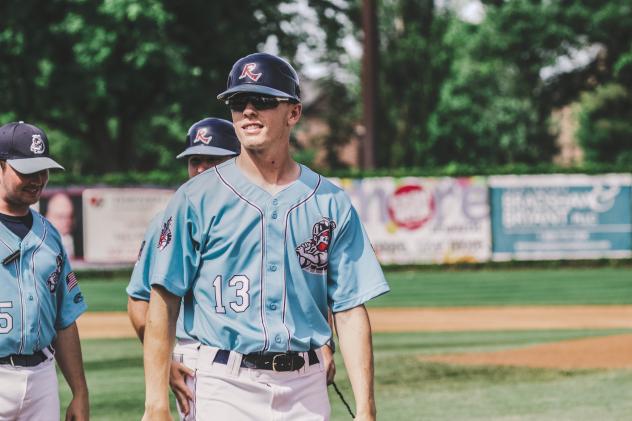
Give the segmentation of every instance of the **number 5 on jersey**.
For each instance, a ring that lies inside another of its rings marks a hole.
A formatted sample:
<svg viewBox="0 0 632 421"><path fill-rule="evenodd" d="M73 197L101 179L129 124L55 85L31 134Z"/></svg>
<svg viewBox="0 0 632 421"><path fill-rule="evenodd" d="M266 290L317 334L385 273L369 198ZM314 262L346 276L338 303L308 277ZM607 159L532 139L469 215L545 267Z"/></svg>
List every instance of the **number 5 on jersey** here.
<svg viewBox="0 0 632 421"><path fill-rule="evenodd" d="M234 287L236 301L229 301L229 305L232 310L239 313L243 312L248 308L250 303L249 288L249 279L244 275L234 275L228 282L228 287ZM226 309L223 303L222 292L222 276L218 275L213 281L213 285L215 292L216 305L215 309L217 313L226 313Z"/></svg>
<svg viewBox="0 0 632 421"><path fill-rule="evenodd" d="M4 334L8 333L12 330L13 324L13 320L10 314L2 311L2 309L7 308L12 308L12 302L0 302L0 334Z"/></svg>

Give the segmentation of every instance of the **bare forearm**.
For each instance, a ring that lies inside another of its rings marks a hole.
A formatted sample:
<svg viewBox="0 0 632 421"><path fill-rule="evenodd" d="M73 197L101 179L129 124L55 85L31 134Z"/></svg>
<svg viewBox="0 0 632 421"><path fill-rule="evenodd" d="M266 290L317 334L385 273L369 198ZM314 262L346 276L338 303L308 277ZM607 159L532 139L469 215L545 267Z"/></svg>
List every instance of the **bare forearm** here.
<svg viewBox="0 0 632 421"><path fill-rule="evenodd" d="M361 305L352 309L335 314L336 329L338 334L339 345L352 387L356 403L357 415L370 420L375 417L376 409L374 395L374 374L373 357L370 322L365 307Z"/></svg>
<svg viewBox="0 0 632 421"><path fill-rule="evenodd" d="M64 329L58 330L56 338L53 344L55 351L55 357L59 367L63 374L74 396L88 396L88 391L83 366L81 349L78 331L76 324L74 321L71 325Z"/></svg>
<svg viewBox="0 0 632 421"><path fill-rule="evenodd" d="M149 307L147 314L147 321L144 338L144 360L146 391L146 409L163 410L169 406L168 394L169 372L171 357L171 353L175 336L175 323L179 309L180 298L169 293L161 287L152 289Z"/></svg>
<svg viewBox="0 0 632 421"><path fill-rule="evenodd" d="M137 335L141 342L143 342L145 328L146 326L146 315L148 310L149 304L147 301L139 300L128 296L128 315L130 319L132 325Z"/></svg>

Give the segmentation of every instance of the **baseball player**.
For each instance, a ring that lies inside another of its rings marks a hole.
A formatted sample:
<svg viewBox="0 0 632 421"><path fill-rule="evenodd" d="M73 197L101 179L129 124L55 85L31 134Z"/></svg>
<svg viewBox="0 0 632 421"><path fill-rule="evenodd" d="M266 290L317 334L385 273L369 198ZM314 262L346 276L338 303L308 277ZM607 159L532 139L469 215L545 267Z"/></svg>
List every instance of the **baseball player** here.
<svg viewBox="0 0 632 421"><path fill-rule="evenodd" d="M186 138L186 149L176 158L187 158L189 178L193 178L204 171L240 153L240 144L235 134L232 123L226 120L214 118L206 118L190 126ZM163 213L161 212L152 219L144 237L138 259L131 276L130 282L127 288L128 297L128 313L133 326L142 343L143 340L150 289L149 278L150 262L157 249L153 246L159 237ZM173 353L173 361L170 373L170 384L178 402L178 409L182 419L189 413L189 401L193 399L190 383L193 377L199 342L188 335L184 329L182 318L179 316L176 333L177 341Z"/></svg>
<svg viewBox="0 0 632 421"><path fill-rule="evenodd" d="M343 357L354 392L358 420L374 420L373 366L370 325L364 302L390 290L357 214L345 192L310 169L291 160L289 146L290 133L301 117L299 78L290 64L274 55L255 53L237 61L230 72L227 89L217 97L228 104L243 153L182 185L166 208L151 270L152 287L144 349L146 385L145 420L169 420L168 384L169 370L169 350L174 338L178 308L183 301L184 330L199 340L194 407L198 419L261 420L329 420L330 411L321 348L333 335L327 321L327 307L332 308Z"/></svg>
<svg viewBox="0 0 632 421"><path fill-rule="evenodd" d="M71 389L73 397L66 411L66 420L87 420L89 415L88 392L84 372L76 319L87 309L75 275L72 271L59 233L47 219L29 207L37 202L47 183L49 169L64 169L49 157L49 143L46 135L39 127L19 121L0 126L0 263L0 383L0 420L59 420L60 408L57 379L54 361L58 364Z"/></svg>

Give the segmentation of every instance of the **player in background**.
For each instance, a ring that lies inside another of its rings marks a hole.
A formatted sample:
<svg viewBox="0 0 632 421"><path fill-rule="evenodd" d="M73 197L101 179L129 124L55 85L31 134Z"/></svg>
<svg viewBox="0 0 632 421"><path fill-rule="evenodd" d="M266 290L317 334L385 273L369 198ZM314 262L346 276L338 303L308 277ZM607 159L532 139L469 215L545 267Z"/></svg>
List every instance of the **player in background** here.
<svg viewBox="0 0 632 421"><path fill-rule="evenodd" d="M240 145L234 131L232 123L226 120L214 118L206 118L192 125L186 135L186 149L175 158L187 158L188 177L192 178L212 167L240 153ZM151 287L149 283L150 271L150 262L156 251L155 245L159 238L163 214L161 211L151 220L143 240L137 261L131 276L130 282L126 290L128 294L128 314L132 324L141 342L143 342L147 311ZM188 335L184 329L182 317L179 316L176 333L177 341L173 351L173 359L170 372L170 385L176 397L179 412L183 420L190 410L189 401L194 398L191 390L197 352L199 342Z"/></svg>
<svg viewBox="0 0 632 421"><path fill-rule="evenodd" d="M89 402L76 319L87 309L75 275L72 270L59 233L47 219L29 207L38 201L48 181L49 169L64 169L50 157L47 135L36 126L22 122L13 122L0 127L0 370L0 419L16 421L39 420L59 420L60 406L55 360L70 387L73 397L66 411L66 420L85 421L89 416Z"/></svg>
<svg viewBox="0 0 632 421"><path fill-rule="evenodd" d="M290 158L289 136L302 114L298 76L289 63L273 55L257 53L238 60L229 74L227 90L217 97L230 107L234 128L243 148L240 155L185 183L175 194L165 211L151 274L152 289L144 347L146 396L144 420L170 420L168 394L169 354L181 301L186 329L201 342L198 356L194 409L199 419L262 420L329 419L330 411L321 348L333 334L327 322L327 308L332 307L341 350L354 393L358 420L374 420L376 416L373 381L373 360L370 324L364 302L390 290L359 218L346 193L324 178Z"/></svg>

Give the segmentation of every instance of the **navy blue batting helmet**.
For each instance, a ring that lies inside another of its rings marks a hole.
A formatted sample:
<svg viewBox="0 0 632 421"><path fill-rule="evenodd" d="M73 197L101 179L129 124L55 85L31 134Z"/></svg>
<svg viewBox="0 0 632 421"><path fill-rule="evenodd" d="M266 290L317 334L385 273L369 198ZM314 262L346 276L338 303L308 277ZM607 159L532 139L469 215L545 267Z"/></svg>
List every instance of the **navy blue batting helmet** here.
<svg viewBox="0 0 632 421"><path fill-rule="evenodd" d="M255 93L286 98L300 102L300 91L298 74L288 62L277 56L265 53L254 53L240 59L233 65L227 81L227 89L218 95L218 100L223 101L238 93Z"/></svg>
<svg viewBox="0 0 632 421"><path fill-rule="evenodd" d="M195 155L224 156L232 156L239 155L240 151L240 143L235 133L233 124L226 120L215 118L206 118L192 125L188 131L186 139L187 147L182 153L176 157L179 158Z"/></svg>

